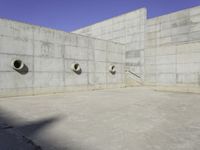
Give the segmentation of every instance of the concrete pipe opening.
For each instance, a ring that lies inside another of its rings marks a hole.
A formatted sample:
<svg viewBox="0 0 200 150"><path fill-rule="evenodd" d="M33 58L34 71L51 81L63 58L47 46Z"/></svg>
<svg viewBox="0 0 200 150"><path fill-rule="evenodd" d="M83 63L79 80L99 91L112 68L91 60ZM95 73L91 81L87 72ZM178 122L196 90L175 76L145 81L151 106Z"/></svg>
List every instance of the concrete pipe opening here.
<svg viewBox="0 0 200 150"><path fill-rule="evenodd" d="M13 60L11 64L12 68L16 70L22 70L24 66L24 64L21 60L17 59L15 60Z"/></svg>
<svg viewBox="0 0 200 150"><path fill-rule="evenodd" d="M81 70L81 68L79 64L77 63L75 63L71 65L71 68L74 72L79 73Z"/></svg>
<svg viewBox="0 0 200 150"><path fill-rule="evenodd" d="M115 74L116 73L116 69L115 65L110 65L109 68L110 73Z"/></svg>

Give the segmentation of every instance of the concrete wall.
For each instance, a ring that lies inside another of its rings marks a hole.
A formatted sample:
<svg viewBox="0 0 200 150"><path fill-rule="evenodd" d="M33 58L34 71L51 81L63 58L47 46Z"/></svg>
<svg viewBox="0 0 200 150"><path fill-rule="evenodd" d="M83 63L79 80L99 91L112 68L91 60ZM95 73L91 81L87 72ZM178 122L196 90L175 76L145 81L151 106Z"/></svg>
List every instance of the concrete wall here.
<svg viewBox="0 0 200 150"><path fill-rule="evenodd" d="M144 78L143 84L148 85L159 86L160 89L163 85L166 90L166 86L182 91L199 91L200 81L200 7L195 7L193 8L184 10L170 14L151 19L146 19L146 9L142 9L125 14L75 31L75 33L91 36L126 44L126 54L125 52L126 69L132 73L131 75L131 80L126 79L128 84L132 81L138 81L132 74L139 75L143 80Z"/></svg>
<svg viewBox="0 0 200 150"><path fill-rule="evenodd" d="M83 36L49 29L17 22L1 19L0 20L0 96L30 95L35 94L46 93L63 92L67 90L71 90L82 89L80 90L116 87L120 87L124 85L124 54L125 46L121 44L116 43ZM14 70L10 65L13 59L20 59L25 63L29 70L27 74L21 74ZM79 63L82 69L82 73L79 75L73 72L70 68L72 63L75 62ZM111 64L115 64L117 71L115 75L111 74L108 69Z"/></svg>
<svg viewBox="0 0 200 150"><path fill-rule="evenodd" d="M146 10L147 9L143 8L138 10L109 19L84 28L74 31L74 33L76 33L93 37L102 38L100 39L108 40L124 44L127 46L125 55L126 59L126 70L130 71L139 76L143 79L144 73L144 36L146 16Z"/></svg>
<svg viewBox="0 0 200 150"><path fill-rule="evenodd" d="M200 82L200 7L193 7L195 8L188 9L167 15L152 19L147 21L145 39L145 80L146 84L163 86L170 86L178 90L182 89L186 91L190 91L199 90Z"/></svg>
<svg viewBox="0 0 200 150"><path fill-rule="evenodd" d="M131 85L136 83L156 86L160 89L166 89L179 91L200 92L200 6L189 9L147 20L146 17L146 9L142 9L125 14L78 30L73 33L69 33L2 19L0 19L0 96L10 96L60 92L81 89L79 90L106 88L113 87L122 87L125 85ZM21 59L27 66L30 71L26 74L21 74L12 69L10 65L13 59ZM82 73L79 75L74 73L71 69L71 64L77 62L82 66ZM114 75L109 72L109 66L115 64L118 72Z"/></svg>

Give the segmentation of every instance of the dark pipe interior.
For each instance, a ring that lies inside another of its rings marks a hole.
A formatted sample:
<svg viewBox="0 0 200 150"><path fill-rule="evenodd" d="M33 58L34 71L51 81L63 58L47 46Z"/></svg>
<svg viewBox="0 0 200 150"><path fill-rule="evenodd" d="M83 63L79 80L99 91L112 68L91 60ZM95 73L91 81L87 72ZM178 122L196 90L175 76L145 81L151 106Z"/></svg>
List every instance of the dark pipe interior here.
<svg viewBox="0 0 200 150"><path fill-rule="evenodd" d="M115 66L112 66L112 70L116 69L115 68Z"/></svg>
<svg viewBox="0 0 200 150"><path fill-rule="evenodd" d="M20 68L22 64L23 63L19 60L15 60L14 63L14 67L16 68Z"/></svg>
<svg viewBox="0 0 200 150"><path fill-rule="evenodd" d="M79 66L79 64L75 64L74 66L75 70L77 70Z"/></svg>

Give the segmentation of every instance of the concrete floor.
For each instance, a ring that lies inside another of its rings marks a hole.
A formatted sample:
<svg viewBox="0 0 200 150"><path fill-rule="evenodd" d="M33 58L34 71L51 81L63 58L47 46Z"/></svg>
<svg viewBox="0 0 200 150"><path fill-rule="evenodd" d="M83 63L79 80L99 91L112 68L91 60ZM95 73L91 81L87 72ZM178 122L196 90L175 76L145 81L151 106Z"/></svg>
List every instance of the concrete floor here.
<svg viewBox="0 0 200 150"><path fill-rule="evenodd" d="M155 91L142 87L132 88L97 91L61 94L44 96L9 98L4 98L0 99L0 104L1 114L17 127L20 131L44 149L49 150L124 150L199 150L200 146L200 95L194 94L162 92Z"/></svg>

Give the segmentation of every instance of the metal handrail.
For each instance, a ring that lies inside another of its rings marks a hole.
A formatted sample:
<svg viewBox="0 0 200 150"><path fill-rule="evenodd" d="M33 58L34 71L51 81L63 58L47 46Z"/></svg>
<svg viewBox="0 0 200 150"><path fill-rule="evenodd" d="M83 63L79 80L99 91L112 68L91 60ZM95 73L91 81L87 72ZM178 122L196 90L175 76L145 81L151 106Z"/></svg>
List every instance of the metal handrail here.
<svg viewBox="0 0 200 150"><path fill-rule="evenodd" d="M129 70L126 72L128 72L139 78L142 78L140 76L133 72Z"/></svg>

